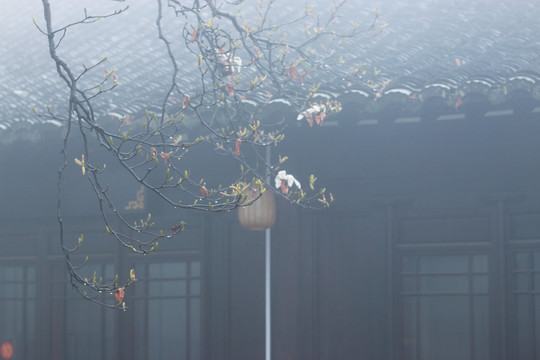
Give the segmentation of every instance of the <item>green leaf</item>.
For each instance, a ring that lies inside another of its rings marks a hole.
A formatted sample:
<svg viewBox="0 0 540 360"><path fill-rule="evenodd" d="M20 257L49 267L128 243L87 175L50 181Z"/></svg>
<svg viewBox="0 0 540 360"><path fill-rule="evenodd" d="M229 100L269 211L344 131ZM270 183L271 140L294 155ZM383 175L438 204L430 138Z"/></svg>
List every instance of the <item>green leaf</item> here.
<svg viewBox="0 0 540 360"><path fill-rule="evenodd" d="M309 183L310 181L309 187L310 185L311 190L314 190L314 184L317 179L312 173L310 176Z"/></svg>

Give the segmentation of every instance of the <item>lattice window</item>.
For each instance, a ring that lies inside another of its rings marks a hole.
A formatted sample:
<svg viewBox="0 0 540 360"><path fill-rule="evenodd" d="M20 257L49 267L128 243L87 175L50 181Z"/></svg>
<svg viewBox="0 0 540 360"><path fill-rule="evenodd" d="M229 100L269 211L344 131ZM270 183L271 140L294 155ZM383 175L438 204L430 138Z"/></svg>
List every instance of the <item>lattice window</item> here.
<svg viewBox="0 0 540 360"><path fill-rule="evenodd" d="M540 250L524 250L511 253L511 268L512 270L511 283L512 294L511 299L511 315L510 320L512 329L511 334L511 343L512 359L520 360L523 359L540 359Z"/></svg>
<svg viewBox="0 0 540 360"><path fill-rule="evenodd" d="M401 256L400 281L399 280L402 333L402 349L403 359L418 360L428 360L432 359L443 360L489 360L489 313L488 290L488 254L419 254Z"/></svg>
<svg viewBox="0 0 540 360"><path fill-rule="evenodd" d="M201 261L188 259L171 262L137 264L136 270L138 281L134 288L135 316L134 322L136 337L135 359L180 359L197 360L201 358Z"/></svg>
<svg viewBox="0 0 540 360"><path fill-rule="evenodd" d="M34 359L38 358L35 350L36 346L36 271L34 266L30 265L0 265L0 343L7 342L12 343L14 350L13 357L19 359Z"/></svg>

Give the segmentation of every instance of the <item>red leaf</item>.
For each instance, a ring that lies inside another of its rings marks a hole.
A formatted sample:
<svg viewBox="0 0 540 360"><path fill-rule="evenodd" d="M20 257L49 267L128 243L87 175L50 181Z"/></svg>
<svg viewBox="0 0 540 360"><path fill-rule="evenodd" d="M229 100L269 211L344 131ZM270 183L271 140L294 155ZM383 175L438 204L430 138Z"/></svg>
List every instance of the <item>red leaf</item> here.
<svg viewBox="0 0 540 360"><path fill-rule="evenodd" d="M283 180L281 182L281 190L283 194L287 194L288 192L288 186L287 181Z"/></svg>
<svg viewBox="0 0 540 360"><path fill-rule="evenodd" d="M463 102L461 97L460 96L456 102L455 107L456 111L462 104L462 102Z"/></svg>
<svg viewBox="0 0 540 360"><path fill-rule="evenodd" d="M206 187L204 185L202 186L201 186L200 190L201 194L203 197L207 197L209 194L209 193Z"/></svg>
<svg viewBox="0 0 540 360"><path fill-rule="evenodd" d="M122 301L124 297L124 289L122 288L120 288L115 291L115 297L116 299L119 303L122 302Z"/></svg>
<svg viewBox="0 0 540 360"><path fill-rule="evenodd" d="M198 30L194 29L191 36L190 42L193 43L196 39L197 35L197 31Z"/></svg>
<svg viewBox="0 0 540 360"><path fill-rule="evenodd" d="M241 139L237 139L236 142L235 150L235 154L236 156L240 156L240 147L242 143L242 140Z"/></svg>
<svg viewBox="0 0 540 360"><path fill-rule="evenodd" d="M170 156L168 153L165 153L161 152L160 156L161 156L165 163L166 166L167 164L167 162Z"/></svg>
<svg viewBox="0 0 540 360"><path fill-rule="evenodd" d="M285 72L291 76L292 81L296 81L297 79L297 66L295 65L292 66L287 68L285 68Z"/></svg>
<svg viewBox="0 0 540 360"><path fill-rule="evenodd" d="M189 97L186 95L185 94L183 100L182 104L182 108L186 108L189 102Z"/></svg>
<svg viewBox="0 0 540 360"><path fill-rule="evenodd" d="M228 94L231 98L232 97L234 96L234 90L233 90L235 85L234 83L232 84L227 84L227 88Z"/></svg>
<svg viewBox="0 0 540 360"><path fill-rule="evenodd" d="M306 111L306 119L309 124L310 127L314 126L313 125L313 117L311 112L310 111Z"/></svg>
<svg viewBox="0 0 540 360"><path fill-rule="evenodd" d="M300 78L302 86L303 84L304 86L304 81L307 74L308 73L304 71L301 75Z"/></svg>
<svg viewBox="0 0 540 360"><path fill-rule="evenodd" d="M317 124L317 125L321 125L324 120L325 116L325 113L323 112L318 113L315 117L315 120Z"/></svg>

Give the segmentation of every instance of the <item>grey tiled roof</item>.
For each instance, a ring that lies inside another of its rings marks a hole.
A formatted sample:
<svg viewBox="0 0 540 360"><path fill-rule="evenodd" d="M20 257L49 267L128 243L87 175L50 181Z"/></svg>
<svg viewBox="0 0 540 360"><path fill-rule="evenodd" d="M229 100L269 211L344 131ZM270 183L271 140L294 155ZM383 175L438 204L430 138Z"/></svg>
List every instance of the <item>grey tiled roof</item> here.
<svg viewBox="0 0 540 360"><path fill-rule="evenodd" d="M352 96L363 103L365 112L377 112L390 102L401 101L412 109L419 109L427 98L440 97L449 107L472 92L480 94L494 104L503 103L514 90L524 90L537 102L540 98L540 8L533 1L519 0L492 1L482 0L470 2L463 0L389 0L379 4L353 0L346 5L342 24L354 20L362 24L370 20L370 8L379 5L382 12L382 21L390 25L378 36L362 36L335 48L345 61L342 65L332 63L316 73L322 85L321 91L343 99ZM157 11L155 1L137 0L123 2L52 0L53 22L57 25L82 17L84 7L94 14L130 5L129 11L115 18L101 20L97 23L73 28L64 39L59 52L74 68L108 57L105 67L118 69L120 88L99 100L95 109L102 115L117 113L123 115L137 113L145 108L158 109L170 81L171 67L163 45L158 39L155 24ZM67 89L58 77L48 53L46 38L33 26L32 17L43 26L41 2L34 0L3 2L0 14L0 132L18 123L32 124L43 122L35 117L31 108L51 105L54 110L65 107ZM182 54L183 49L179 47L175 49L181 70L178 79L185 90L196 92L198 84L193 58ZM304 2L278 1L276 11L284 17L303 11ZM375 66L380 73L377 78L388 80L388 86L381 91L370 86ZM182 22L169 13L165 26L178 32ZM352 76L350 68L361 61L368 73L364 76ZM89 86L104 74L99 71L88 82ZM328 1L316 0L322 9ZM288 36L301 36L299 31ZM245 1L243 6L248 7L251 2ZM254 96L253 101L264 101Z"/></svg>

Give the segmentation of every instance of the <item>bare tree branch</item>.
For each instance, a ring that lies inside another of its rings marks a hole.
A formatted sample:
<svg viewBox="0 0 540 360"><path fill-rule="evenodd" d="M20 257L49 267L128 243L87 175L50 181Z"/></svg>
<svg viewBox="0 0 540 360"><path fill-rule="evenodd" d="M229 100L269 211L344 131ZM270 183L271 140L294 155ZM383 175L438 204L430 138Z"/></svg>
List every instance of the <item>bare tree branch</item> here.
<svg viewBox="0 0 540 360"><path fill-rule="evenodd" d="M329 206L333 199L332 195L314 187L315 178L312 174L307 188L289 186L279 170L286 157L280 157L268 165L263 155L267 146L278 146L284 135L286 123L282 121L263 125L260 118L250 110L250 97L278 98L288 103L312 125L322 123L327 113L340 111L341 105L336 101L316 102L317 82L310 87L297 87L298 83L304 84L307 74L317 80L317 68L328 64L333 54L320 55L311 48L324 37L347 38L375 29L377 23L377 14L367 29L354 28L347 33L331 29L344 2L337 3L323 22L308 6L300 16L284 20L278 25L272 25L271 10L276 0L269 0L258 8L259 20L251 24L238 15L223 10L223 6L234 7L243 1L169 0L165 7L162 0L157 0L156 30L170 64L171 72L158 112L147 111L130 126L123 117L117 131L107 130L96 118L95 101L118 89L118 76L115 70L105 71L103 79L86 88L81 88L81 83L106 63L107 57L77 72L56 53L66 35L72 28L105 19L113 22L115 17L127 11L128 7L100 16L90 15L84 8L84 18L52 29L50 0L43 0L45 31L35 23L39 31L47 36L50 56L56 66L57 73L69 90L66 116L53 113L49 107L45 114L34 108L37 116L67 123L62 146L62 164L58 171L58 191L57 214L60 230L59 237L73 288L85 298L101 305L124 310L123 290L137 281L133 272L122 282L117 279L108 283L81 275L85 263L73 264L71 255L81 249L84 237L82 233L75 246L68 246L65 238L62 208L63 173L70 166L79 166L94 192L107 235L134 253L146 255L155 250L160 241L179 235L185 227L181 220L166 231L155 229L151 215L135 224L129 222L114 203L107 185L100 178L107 168L94 162L94 154L89 145L94 141L112 155L126 174L174 208L208 211L226 211L251 204L247 192L255 186L261 194L264 188L302 207L317 208ZM192 177L191 171L183 166L188 150L203 142L211 144L219 153L228 155L239 164L237 177L222 185L211 185L206 180ZM179 46L191 58L194 70L198 72L198 84L184 83L174 48ZM186 21L179 33L166 34L163 24L166 10ZM183 136L185 118L197 119L202 131L195 140L187 141ZM77 128L82 139L81 154L76 154L75 163L69 159L68 142ZM304 25L305 38L297 42L287 41L286 29ZM268 171L279 186L265 181ZM117 301L102 297L114 294Z"/></svg>

